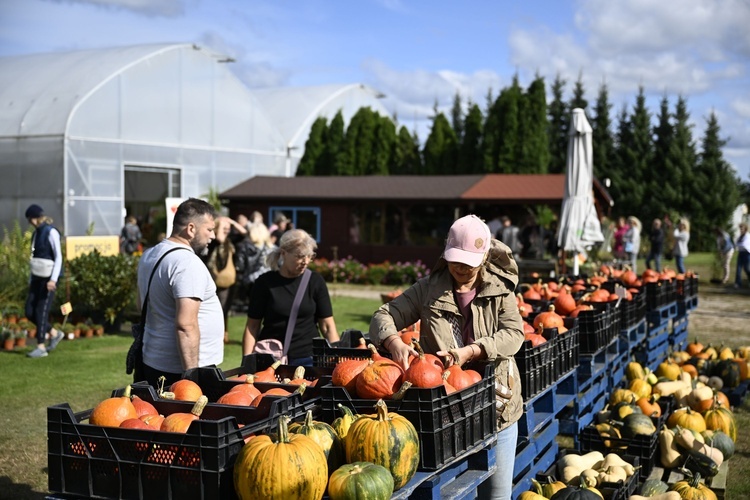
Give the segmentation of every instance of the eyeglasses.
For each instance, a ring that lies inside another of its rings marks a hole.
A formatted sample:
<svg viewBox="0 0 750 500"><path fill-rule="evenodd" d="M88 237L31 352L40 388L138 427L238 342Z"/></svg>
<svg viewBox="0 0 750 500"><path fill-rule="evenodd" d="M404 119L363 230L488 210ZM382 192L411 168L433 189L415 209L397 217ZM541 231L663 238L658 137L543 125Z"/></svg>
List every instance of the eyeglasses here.
<svg viewBox="0 0 750 500"><path fill-rule="evenodd" d="M479 266L473 267L462 263L456 262L447 262L448 266L462 272L470 272L475 270L479 268Z"/></svg>
<svg viewBox="0 0 750 500"><path fill-rule="evenodd" d="M303 255L299 254L292 254L295 259L299 261L306 260L314 260L316 256L316 252L315 253Z"/></svg>

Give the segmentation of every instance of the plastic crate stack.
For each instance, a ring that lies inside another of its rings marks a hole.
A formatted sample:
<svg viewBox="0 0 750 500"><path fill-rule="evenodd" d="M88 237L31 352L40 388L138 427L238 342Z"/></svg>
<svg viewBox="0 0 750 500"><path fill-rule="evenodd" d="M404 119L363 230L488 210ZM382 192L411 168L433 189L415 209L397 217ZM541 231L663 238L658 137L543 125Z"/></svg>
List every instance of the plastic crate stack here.
<svg viewBox="0 0 750 500"><path fill-rule="evenodd" d="M647 323L647 335L645 340L636 348L635 353L636 360L644 366L654 371L657 367L667 356L672 325L672 321L677 315L676 287L674 281L661 280L657 283L645 283L647 305L646 319Z"/></svg>
<svg viewBox="0 0 750 500"><path fill-rule="evenodd" d="M515 357L521 376L523 387L524 411L518 424L518 438L514 468L513 497L530 488L532 479L539 473L548 469L555 459L559 449L555 437L560 433L560 415L575 399L578 392L577 370L579 361L580 331L578 318L565 318L564 323L568 331L558 335L557 329L543 330L547 342L535 347L527 340Z"/></svg>

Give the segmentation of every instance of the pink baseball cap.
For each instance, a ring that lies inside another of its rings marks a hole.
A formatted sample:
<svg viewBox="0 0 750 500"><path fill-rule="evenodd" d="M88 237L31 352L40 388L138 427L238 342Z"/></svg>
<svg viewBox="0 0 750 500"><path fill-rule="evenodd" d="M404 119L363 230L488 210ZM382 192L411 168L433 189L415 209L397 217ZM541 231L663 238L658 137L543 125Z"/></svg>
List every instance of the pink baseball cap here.
<svg viewBox="0 0 750 500"><path fill-rule="evenodd" d="M482 264L485 254L490 249L491 235L489 228L480 218L475 215L468 215L456 220L451 227L449 231L443 256L446 261L461 263L471 267L476 267Z"/></svg>

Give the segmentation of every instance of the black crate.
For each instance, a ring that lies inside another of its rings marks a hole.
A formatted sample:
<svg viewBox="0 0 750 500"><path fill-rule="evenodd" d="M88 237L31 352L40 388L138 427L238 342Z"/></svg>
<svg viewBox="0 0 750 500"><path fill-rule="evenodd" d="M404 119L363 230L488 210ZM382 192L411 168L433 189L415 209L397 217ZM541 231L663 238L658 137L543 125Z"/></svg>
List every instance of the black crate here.
<svg viewBox="0 0 750 500"><path fill-rule="evenodd" d="M92 410L74 413L67 403L52 406L47 409L48 463L49 488L51 492L96 498L160 500L177 499L236 498L232 478L234 462L247 437L273 428L282 412L281 398L263 398L258 408L208 405L199 420L192 422L186 434L145 430L102 427L86 424ZM181 401L153 400L144 386L133 386L136 394L152 402L160 414L167 415L178 412L189 412L194 403Z"/></svg>
<svg viewBox="0 0 750 500"><path fill-rule="evenodd" d="M559 361L555 366L559 366L559 373L556 374L556 380L579 366L580 338L579 320L576 318L565 318L564 323L567 331L554 337L556 353L556 356Z"/></svg>
<svg viewBox="0 0 750 500"><path fill-rule="evenodd" d="M611 341L611 327L614 314L608 304L604 303L591 303L590 305L595 309L588 311L581 311L578 315L579 339L579 352L582 354L591 354L596 352L608 345Z"/></svg>
<svg viewBox="0 0 750 500"><path fill-rule="evenodd" d="M185 373L183 378L191 380L197 383L210 402L215 402L223 395L230 391L234 386L244 383L240 376L247 374L252 374L270 367L274 361L271 355L263 354L251 354L244 357L241 366L227 371L223 371L214 365L189 370ZM298 386L281 383L286 379L293 379L294 371L299 367L288 365L280 365L275 371L277 383L269 383L257 382L253 384L262 392L272 388L281 388L292 393L296 390ZM312 382L326 376L330 376L333 368L305 367L304 378ZM320 398L320 392L317 385L307 385L302 395L302 399L308 407Z"/></svg>
<svg viewBox="0 0 750 500"><path fill-rule="evenodd" d="M639 473L635 473L624 481L600 483L597 488L607 500L627 500L631 495L635 494L639 484ZM558 480L562 480L558 473L556 465L552 465L546 472L536 474L536 480L544 485L549 481L553 482ZM625 454L620 457L638 470L640 463L640 457ZM576 452L572 450L561 450L557 458L558 460L567 454Z"/></svg>
<svg viewBox="0 0 750 500"><path fill-rule="evenodd" d="M315 367L328 368L334 368L339 362L354 359L369 359L371 356L371 350L359 348L360 343L359 339L363 338L369 343L369 336L357 330L348 330L343 332L339 341L331 343L327 339L321 338L313 338L313 364ZM381 353L382 355L390 356L389 354Z"/></svg>
<svg viewBox="0 0 750 500"><path fill-rule="evenodd" d="M639 323L646 315L648 309L647 298L647 292L645 288L641 287L640 292L631 292L632 298L630 301L624 300L620 302L621 312L621 329L627 329Z"/></svg>
<svg viewBox="0 0 750 500"><path fill-rule="evenodd" d="M419 468L425 470L437 470L452 462L455 458L492 435L496 429L495 380L494 363L485 363L476 367L483 375L482 380L474 385L448 395L443 387L424 389L412 387L406 391L402 400L385 400L389 412L395 412L412 422L418 434L420 445L420 461ZM334 386L330 383L322 386L321 420L330 423L340 415L339 403L360 414L375 414L375 400L355 398L351 397L346 388Z"/></svg>
<svg viewBox="0 0 750 500"><path fill-rule="evenodd" d="M655 283L645 283L647 305L647 309L649 311L658 309L676 300L675 283L670 280L661 280Z"/></svg>
<svg viewBox="0 0 750 500"><path fill-rule="evenodd" d="M535 347L528 339L524 341L521 348L514 357L519 370L522 386L523 397L525 401L551 386L557 379L561 373L559 353L556 343L557 329L544 329L543 335L548 341Z"/></svg>

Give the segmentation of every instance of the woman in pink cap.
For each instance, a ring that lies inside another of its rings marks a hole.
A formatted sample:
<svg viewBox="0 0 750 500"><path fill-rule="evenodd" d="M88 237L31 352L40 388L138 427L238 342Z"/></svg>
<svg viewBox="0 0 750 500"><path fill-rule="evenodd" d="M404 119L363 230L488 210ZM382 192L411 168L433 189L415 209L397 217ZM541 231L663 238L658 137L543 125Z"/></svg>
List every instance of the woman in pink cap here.
<svg viewBox="0 0 750 500"><path fill-rule="evenodd" d="M520 376L513 356L522 346L524 339L522 321L513 292L518 284L518 268L511 251L506 245L493 238L487 225L475 215L468 215L455 221L450 229L443 254L430 275L421 279L402 294L379 308L374 314L370 326L370 337L391 353L393 359L406 367L409 355L416 355L414 349L400 341L397 332L421 319L420 343L425 352L436 354L444 359L447 366L485 360L495 362L498 441L496 448L497 472L480 487L479 498L510 499L511 495L516 444L518 432L517 423L523 411Z"/></svg>

